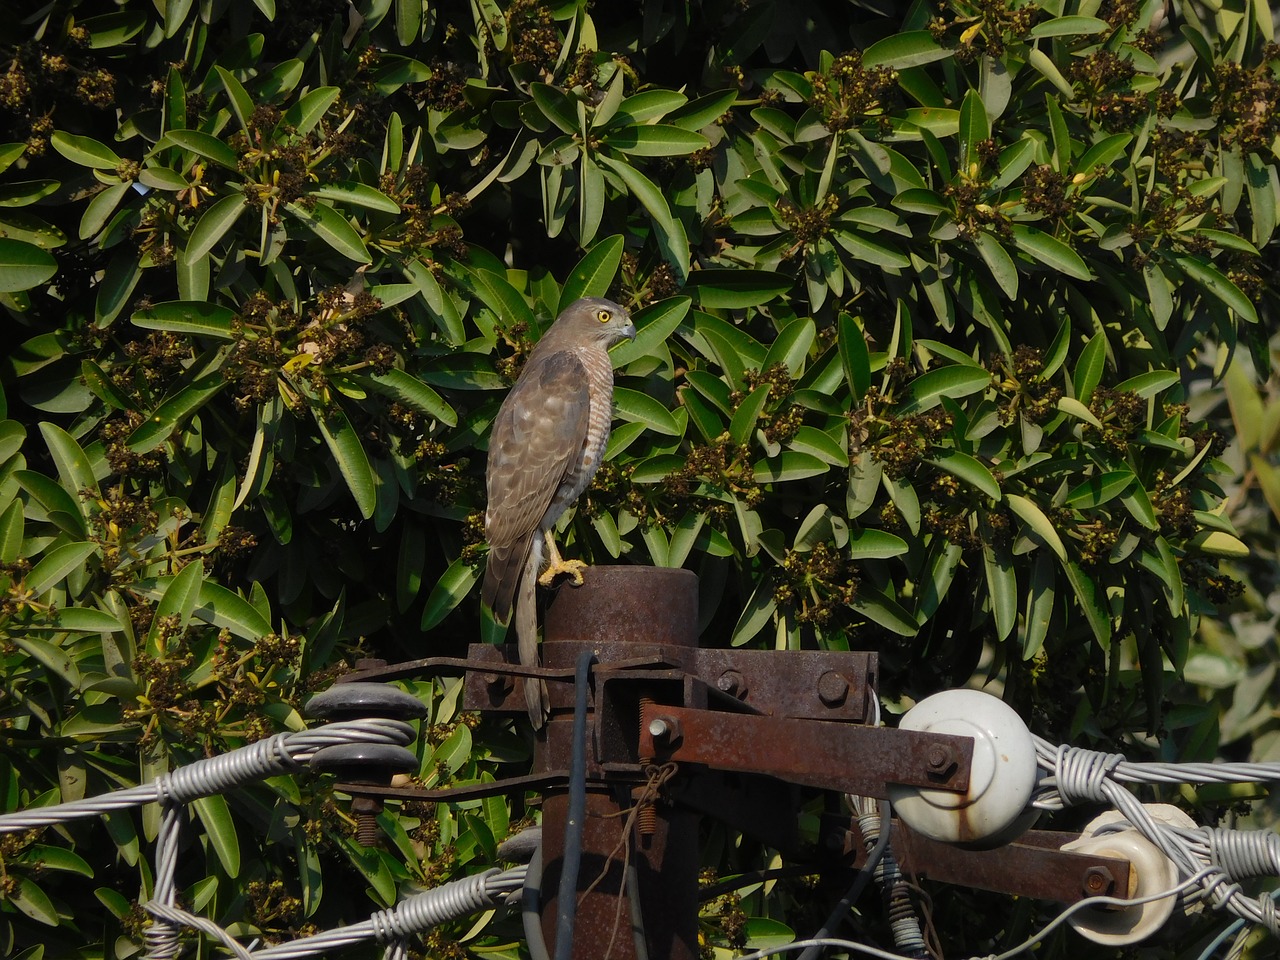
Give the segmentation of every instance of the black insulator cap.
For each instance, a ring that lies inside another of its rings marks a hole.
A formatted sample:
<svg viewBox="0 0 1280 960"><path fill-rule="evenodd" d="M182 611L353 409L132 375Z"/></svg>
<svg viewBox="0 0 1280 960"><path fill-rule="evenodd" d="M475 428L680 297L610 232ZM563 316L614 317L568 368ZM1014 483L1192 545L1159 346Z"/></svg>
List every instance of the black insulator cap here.
<svg viewBox="0 0 1280 960"><path fill-rule="evenodd" d="M333 721L372 717L399 719L411 719L425 716L428 708L419 699L400 689L383 683L371 682L337 683L329 689L312 697L307 704L305 711L308 716Z"/></svg>
<svg viewBox="0 0 1280 960"><path fill-rule="evenodd" d="M394 774L413 772L418 769L419 761L415 754L405 748L391 744L342 744L323 748L315 753L309 763L314 771L336 774L340 779L358 783L388 784Z"/></svg>

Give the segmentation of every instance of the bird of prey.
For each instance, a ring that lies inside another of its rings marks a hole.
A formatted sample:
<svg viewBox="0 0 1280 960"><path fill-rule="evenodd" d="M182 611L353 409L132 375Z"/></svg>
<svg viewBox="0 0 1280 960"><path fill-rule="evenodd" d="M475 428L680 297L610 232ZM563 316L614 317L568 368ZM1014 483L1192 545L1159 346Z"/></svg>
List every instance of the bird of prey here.
<svg viewBox="0 0 1280 960"><path fill-rule="evenodd" d="M568 306L538 342L492 424L488 455L485 527L489 548L481 601L492 609L495 619L506 623L514 606L519 661L526 666L537 664L536 583L549 586L558 575L568 572L579 586L586 563L562 559L552 539L553 524L587 487L602 461L611 426L613 378L608 346L624 338L633 339L636 331L626 308L603 298L582 298ZM524 684L531 720L539 728L546 719L548 704L545 683L529 680Z"/></svg>

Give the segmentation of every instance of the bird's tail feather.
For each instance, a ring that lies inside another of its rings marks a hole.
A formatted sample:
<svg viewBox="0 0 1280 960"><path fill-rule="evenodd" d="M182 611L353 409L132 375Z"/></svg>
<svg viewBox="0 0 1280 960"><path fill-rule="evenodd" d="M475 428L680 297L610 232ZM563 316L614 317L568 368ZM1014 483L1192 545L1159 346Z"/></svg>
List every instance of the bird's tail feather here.
<svg viewBox="0 0 1280 960"><path fill-rule="evenodd" d="M531 542L527 539L501 548L491 548L488 558L481 592L482 602L492 610L496 621L503 623L508 622L523 569L531 552Z"/></svg>
<svg viewBox="0 0 1280 960"><path fill-rule="evenodd" d="M539 533L531 546L523 572L519 580L519 593L516 599L515 622L519 660L524 666L536 666L539 662L537 638L536 591L538 573L542 559L542 539ZM530 719L535 729L541 729L549 714L549 697L545 681L534 678L525 678L524 687Z"/></svg>

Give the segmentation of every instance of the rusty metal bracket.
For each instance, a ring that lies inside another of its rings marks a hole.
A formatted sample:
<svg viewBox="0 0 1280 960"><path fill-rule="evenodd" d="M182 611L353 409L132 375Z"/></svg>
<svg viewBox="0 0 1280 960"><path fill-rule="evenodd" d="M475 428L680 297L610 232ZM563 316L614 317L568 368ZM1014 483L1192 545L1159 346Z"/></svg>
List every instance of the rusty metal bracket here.
<svg viewBox="0 0 1280 960"><path fill-rule="evenodd" d="M958 792L967 791L974 743L971 738L821 721L730 714L654 704L644 706L639 740L641 754L657 759L702 764L713 769L767 774L793 783L883 798L889 783Z"/></svg>
<svg viewBox="0 0 1280 960"><path fill-rule="evenodd" d="M1073 903L1090 896L1106 895L1121 898L1130 897L1130 863L1125 859L1064 851L1059 848L1079 835L1063 832L1030 830L1016 842L991 850L974 850L934 841L910 830L898 820L893 820L891 848L903 872L944 883L1045 900ZM848 831L846 851L854 854L856 866L866 861L865 845L855 822Z"/></svg>

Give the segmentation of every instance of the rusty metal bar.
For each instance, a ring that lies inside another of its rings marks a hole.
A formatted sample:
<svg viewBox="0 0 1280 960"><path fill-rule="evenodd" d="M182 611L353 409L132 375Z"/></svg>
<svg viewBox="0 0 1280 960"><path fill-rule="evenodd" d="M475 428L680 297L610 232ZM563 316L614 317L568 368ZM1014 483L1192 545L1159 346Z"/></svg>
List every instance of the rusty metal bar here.
<svg viewBox="0 0 1280 960"><path fill-rule="evenodd" d="M653 704L644 710L639 749L656 758L702 764L714 769L768 774L790 782L880 798L887 796L886 784L892 783L959 792L968 790L973 748L972 738L821 721L732 714Z"/></svg>
<svg viewBox="0 0 1280 960"><path fill-rule="evenodd" d="M1028 831L1019 841L991 850L967 849L932 840L908 829L900 821L894 820L891 841L893 853L904 873L916 875L931 880L1001 893L1067 903L1102 894L1124 898L1129 895L1130 863L1125 859L1062 851L1058 847L1079 835L1046 831ZM850 832L847 848L856 855L855 864L865 860L865 848L855 822Z"/></svg>

